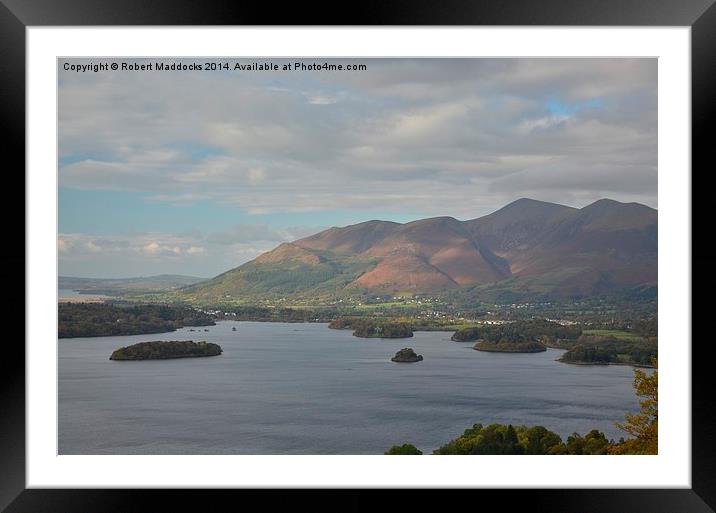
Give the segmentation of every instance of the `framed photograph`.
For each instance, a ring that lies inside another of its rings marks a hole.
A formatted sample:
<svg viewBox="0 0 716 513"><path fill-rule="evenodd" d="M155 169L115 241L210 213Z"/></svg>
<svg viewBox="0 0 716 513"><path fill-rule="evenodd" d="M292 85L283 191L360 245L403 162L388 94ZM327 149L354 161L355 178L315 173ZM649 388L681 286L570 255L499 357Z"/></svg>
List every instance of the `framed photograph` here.
<svg viewBox="0 0 716 513"><path fill-rule="evenodd" d="M554 511L712 511L715 506L713 412L704 342L693 343L692 313L708 303L692 301L692 224L700 220L693 170L713 160L704 130L714 118L716 8L709 2L593 2L567 6L547 0L537 12L518 2L483 5L449 1L436 10L410 4L359 8L348 26L325 13L319 23L305 13L176 4L3 2L1 13L3 111L6 153L17 157L26 199L24 233L8 240L26 240L24 262L15 249L5 265L25 269L25 345L7 348L2 422L0 506L9 511L146 510L170 504L197 509L214 494L304 498L306 487L358 507L378 489L399 489L397 500L421 489L461 489L461 493L496 494L507 504L527 503Z"/></svg>

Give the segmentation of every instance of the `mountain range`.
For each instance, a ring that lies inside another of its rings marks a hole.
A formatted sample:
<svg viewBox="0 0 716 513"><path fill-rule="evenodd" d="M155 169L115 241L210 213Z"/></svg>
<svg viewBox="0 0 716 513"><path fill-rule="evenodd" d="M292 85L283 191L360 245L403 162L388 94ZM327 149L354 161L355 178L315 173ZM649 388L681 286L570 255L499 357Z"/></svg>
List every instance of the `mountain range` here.
<svg viewBox="0 0 716 513"><path fill-rule="evenodd" d="M602 199L580 209L562 205L522 198L484 217L462 221L449 217L436 217L404 223L374 220L344 227L334 227L308 237L283 244L251 261L207 281L184 288L180 293L193 299L210 300L273 297L313 298L360 294L450 294L507 299L525 297L581 297L624 292L655 293L657 284L658 215L655 209L641 204Z"/></svg>

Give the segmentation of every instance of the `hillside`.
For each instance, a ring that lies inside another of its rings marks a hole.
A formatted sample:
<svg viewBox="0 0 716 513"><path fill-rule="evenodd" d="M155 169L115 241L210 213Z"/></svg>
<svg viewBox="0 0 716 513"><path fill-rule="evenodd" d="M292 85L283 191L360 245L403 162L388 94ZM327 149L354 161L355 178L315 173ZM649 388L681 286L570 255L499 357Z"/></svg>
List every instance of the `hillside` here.
<svg viewBox="0 0 716 513"><path fill-rule="evenodd" d="M601 200L580 209L527 199L520 199L487 216L465 221L447 217L430 218L403 224L376 220L340 228L334 227L303 239L283 244L251 261L208 281L184 288L179 293L186 298L208 300L274 297L315 298L367 293L374 294L451 294L456 296L507 299L522 297L583 297L598 294L625 293L654 293L657 283L657 211L641 204Z"/></svg>

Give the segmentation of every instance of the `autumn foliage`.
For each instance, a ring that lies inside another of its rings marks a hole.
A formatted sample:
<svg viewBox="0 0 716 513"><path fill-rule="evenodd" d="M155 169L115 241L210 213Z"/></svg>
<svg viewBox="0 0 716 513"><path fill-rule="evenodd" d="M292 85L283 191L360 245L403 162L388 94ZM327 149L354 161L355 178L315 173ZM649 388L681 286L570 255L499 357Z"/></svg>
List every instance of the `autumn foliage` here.
<svg viewBox="0 0 716 513"><path fill-rule="evenodd" d="M639 369L635 369L634 387L637 396L641 398L640 402L640 411L636 413L626 413L624 423L617 423L617 427L624 431L632 437L621 443L613 445L609 450L609 454L658 454L658 380L657 359L652 359L655 369L651 375Z"/></svg>

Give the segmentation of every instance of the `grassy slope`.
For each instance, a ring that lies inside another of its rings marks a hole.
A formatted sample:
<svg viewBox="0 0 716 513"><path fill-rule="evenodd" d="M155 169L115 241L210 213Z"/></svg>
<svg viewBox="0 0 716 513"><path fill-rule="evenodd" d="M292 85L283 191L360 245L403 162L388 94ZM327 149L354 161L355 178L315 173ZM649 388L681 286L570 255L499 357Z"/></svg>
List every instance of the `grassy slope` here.
<svg viewBox="0 0 716 513"><path fill-rule="evenodd" d="M295 261L280 263L267 263L252 261L195 287L190 287L178 292L177 296L189 301L250 300L276 298L287 296L308 296L317 298L333 296L363 273L375 267L377 260L334 256L330 259L323 259L318 263L307 263L300 261ZM236 290L241 290L241 297L236 297Z"/></svg>

